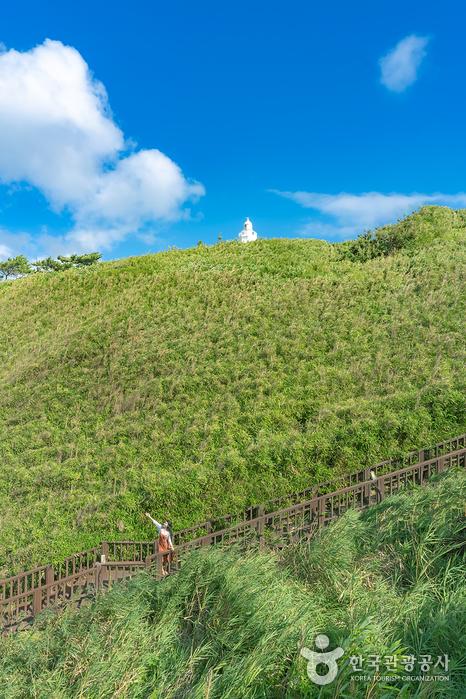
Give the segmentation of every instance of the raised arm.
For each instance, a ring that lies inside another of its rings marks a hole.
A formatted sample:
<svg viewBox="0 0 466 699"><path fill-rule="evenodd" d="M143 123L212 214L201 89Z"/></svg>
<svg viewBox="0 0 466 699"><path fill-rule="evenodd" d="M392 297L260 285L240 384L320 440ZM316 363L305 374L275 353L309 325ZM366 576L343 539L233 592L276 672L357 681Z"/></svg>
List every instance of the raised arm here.
<svg viewBox="0 0 466 699"><path fill-rule="evenodd" d="M159 533L162 528L162 524L161 524L156 520L147 512L146 511L146 515L156 527Z"/></svg>

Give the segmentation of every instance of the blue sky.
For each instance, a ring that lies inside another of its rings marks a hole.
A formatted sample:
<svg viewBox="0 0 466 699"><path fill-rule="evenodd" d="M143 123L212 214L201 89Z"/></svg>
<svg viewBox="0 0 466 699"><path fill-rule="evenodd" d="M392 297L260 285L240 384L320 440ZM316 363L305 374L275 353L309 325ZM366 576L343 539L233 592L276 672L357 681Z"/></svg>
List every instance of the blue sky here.
<svg viewBox="0 0 466 699"><path fill-rule="evenodd" d="M306 1L192 2L124 1L64 3L51 0L46 3L15 1L0 9L0 247L0 255L24 253L30 257L98 248L108 258L206 242L235 238L246 215L251 217L260 236L324 237L333 240L352 237L370 227L394 220L425 202L466 206L465 157L466 53L463 47L466 11L460 2L343 2L313 3Z"/></svg>

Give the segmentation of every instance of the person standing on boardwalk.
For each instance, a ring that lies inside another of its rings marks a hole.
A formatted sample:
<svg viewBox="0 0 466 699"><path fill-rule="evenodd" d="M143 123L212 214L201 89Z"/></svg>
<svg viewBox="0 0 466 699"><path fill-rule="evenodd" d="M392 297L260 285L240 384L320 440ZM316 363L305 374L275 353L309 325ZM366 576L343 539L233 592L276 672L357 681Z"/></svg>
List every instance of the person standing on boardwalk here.
<svg viewBox="0 0 466 699"><path fill-rule="evenodd" d="M172 552L174 551L169 523L167 520L162 524L156 520L146 511L146 515L157 528L159 535L157 546L158 553L162 553L162 569L163 575L167 575L169 571L169 564L171 563L173 556Z"/></svg>

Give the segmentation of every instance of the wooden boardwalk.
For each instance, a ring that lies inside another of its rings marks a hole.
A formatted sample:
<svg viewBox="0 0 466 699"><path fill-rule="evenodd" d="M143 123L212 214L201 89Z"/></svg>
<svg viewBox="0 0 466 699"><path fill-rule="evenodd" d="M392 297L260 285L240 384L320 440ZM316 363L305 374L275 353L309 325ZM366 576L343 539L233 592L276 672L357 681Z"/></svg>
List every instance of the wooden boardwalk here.
<svg viewBox="0 0 466 699"><path fill-rule="evenodd" d="M424 484L433 476L451 467L466 467L466 435L462 435L423 450L412 452L401 459L386 461L334 481L310 487L303 491L246 508L243 512L206 521L176 532L173 537L175 549L172 560L164 564L161 554L157 554L157 541L132 541L102 542L100 546L72 555L59 564L43 566L0 580L0 627L3 634L23 628L30 624L36 614L47 608L58 608L71 602L77 603L111 586L114 582L132 577L141 570L150 570L159 580L166 573L177 571L192 550L212 545L253 544L278 548L310 536L351 508L362 510L405 488Z"/></svg>

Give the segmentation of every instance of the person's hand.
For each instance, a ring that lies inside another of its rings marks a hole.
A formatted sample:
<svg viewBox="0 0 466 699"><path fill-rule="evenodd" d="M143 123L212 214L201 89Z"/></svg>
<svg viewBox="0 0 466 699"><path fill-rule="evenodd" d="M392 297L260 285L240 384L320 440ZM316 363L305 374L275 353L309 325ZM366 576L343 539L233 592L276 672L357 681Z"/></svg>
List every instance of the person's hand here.
<svg viewBox="0 0 466 699"><path fill-rule="evenodd" d="M150 514L147 512L145 512L145 516L148 516L146 517L151 518Z"/></svg>

